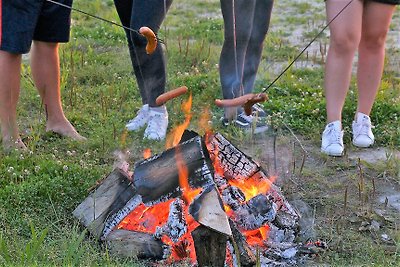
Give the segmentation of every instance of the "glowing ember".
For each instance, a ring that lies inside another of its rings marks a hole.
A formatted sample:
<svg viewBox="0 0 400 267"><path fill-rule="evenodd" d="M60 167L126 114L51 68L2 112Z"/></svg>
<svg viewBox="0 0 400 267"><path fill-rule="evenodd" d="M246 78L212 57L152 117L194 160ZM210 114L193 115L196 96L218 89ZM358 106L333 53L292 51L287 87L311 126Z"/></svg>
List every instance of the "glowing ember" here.
<svg viewBox="0 0 400 267"><path fill-rule="evenodd" d="M143 151L143 158L146 159L150 158L152 154L151 149L147 148Z"/></svg>
<svg viewBox="0 0 400 267"><path fill-rule="evenodd" d="M254 230L251 230L243 231L243 233L246 238L248 244L252 246L262 246L264 245L264 241L267 240L269 231L269 229L268 225L266 225Z"/></svg>
<svg viewBox="0 0 400 267"><path fill-rule="evenodd" d="M117 227L118 229L122 229L147 233L151 234L155 233L156 227L165 224L168 218L169 210L169 206L173 199L154 205L150 207L147 207L142 203L127 216L125 217Z"/></svg>

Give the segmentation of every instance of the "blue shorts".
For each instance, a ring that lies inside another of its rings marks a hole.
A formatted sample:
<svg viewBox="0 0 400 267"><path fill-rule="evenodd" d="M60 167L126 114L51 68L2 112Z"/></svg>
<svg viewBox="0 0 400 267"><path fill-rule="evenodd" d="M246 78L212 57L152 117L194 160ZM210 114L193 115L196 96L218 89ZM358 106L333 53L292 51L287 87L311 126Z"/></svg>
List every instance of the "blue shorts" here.
<svg viewBox="0 0 400 267"><path fill-rule="evenodd" d="M45 0L0 0L0 50L6 51L12 53L21 54L29 52L33 40L56 43L69 41L70 29L70 19L71 10ZM72 0L55 0L65 5L72 6Z"/></svg>

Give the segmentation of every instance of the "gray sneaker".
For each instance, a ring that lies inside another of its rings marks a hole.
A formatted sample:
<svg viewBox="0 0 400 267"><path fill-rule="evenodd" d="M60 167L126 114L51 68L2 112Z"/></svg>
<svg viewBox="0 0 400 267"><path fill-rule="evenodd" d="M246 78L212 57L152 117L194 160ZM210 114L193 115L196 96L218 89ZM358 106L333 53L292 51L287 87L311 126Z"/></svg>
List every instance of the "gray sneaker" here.
<svg viewBox="0 0 400 267"><path fill-rule="evenodd" d="M222 124L227 127L230 125L255 134L261 133L267 131L269 128L265 121L259 117L255 116L252 115L248 116L243 112L242 112L233 120L229 120L225 118L222 119Z"/></svg>
<svg viewBox="0 0 400 267"><path fill-rule="evenodd" d="M257 103L252 106L252 115L260 118L264 118L268 115L266 113L260 104Z"/></svg>

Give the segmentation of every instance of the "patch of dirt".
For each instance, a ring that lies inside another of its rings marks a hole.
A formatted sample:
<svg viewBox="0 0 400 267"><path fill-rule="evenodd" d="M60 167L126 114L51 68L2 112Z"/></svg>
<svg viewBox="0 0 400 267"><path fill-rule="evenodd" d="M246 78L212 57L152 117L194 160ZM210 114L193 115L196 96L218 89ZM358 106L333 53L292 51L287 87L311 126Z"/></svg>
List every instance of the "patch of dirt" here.
<svg viewBox="0 0 400 267"><path fill-rule="evenodd" d="M350 146L343 157L330 157L322 154L318 143L286 133L279 133L275 135L269 133L255 136L238 145L239 149L251 156L271 175L277 176L276 184L281 187L284 194L297 209L303 214L303 235L309 239L322 239L328 242L334 251L340 250L340 242L336 240L336 235L347 236L362 236L378 244L385 245L384 249L389 253L396 250L396 246L390 233L396 233L396 226L400 221L400 187L398 175L400 163L400 151L379 147L374 147L366 149L358 149ZM363 241L356 244L349 242L348 246L354 246L356 250L363 250ZM391 162L397 162L394 169L389 169ZM344 233L337 233L339 227L344 229Z"/></svg>

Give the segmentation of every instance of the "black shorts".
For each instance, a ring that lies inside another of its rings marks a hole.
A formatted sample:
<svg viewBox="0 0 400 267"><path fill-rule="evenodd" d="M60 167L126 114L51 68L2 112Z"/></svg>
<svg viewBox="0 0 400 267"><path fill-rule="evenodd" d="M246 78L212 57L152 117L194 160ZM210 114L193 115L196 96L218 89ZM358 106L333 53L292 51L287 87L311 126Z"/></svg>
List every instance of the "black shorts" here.
<svg viewBox="0 0 400 267"><path fill-rule="evenodd" d="M368 0L370 1L382 3L387 4L396 5L400 5L400 0ZM324 0L325 2L327 1L325 0Z"/></svg>
<svg viewBox="0 0 400 267"><path fill-rule="evenodd" d="M29 52L31 46L32 40L57 43L62 42L68 42L70 33L70 19L71 10L45 0L0 0L0 50L6 51L12 53L21 54ZM55 0L65 5L71 6L73 0Z"/></svg>
<svg viewBox="0 0 400 267"><path fill-rule="evenodd" d="M400 4L400 0L372 0L370 1L377 2L387 4L398 5Z"/></svg>

